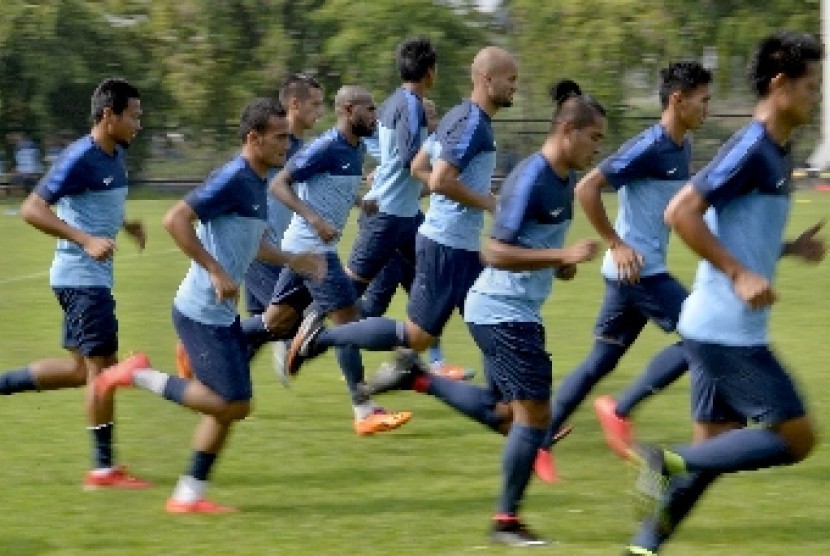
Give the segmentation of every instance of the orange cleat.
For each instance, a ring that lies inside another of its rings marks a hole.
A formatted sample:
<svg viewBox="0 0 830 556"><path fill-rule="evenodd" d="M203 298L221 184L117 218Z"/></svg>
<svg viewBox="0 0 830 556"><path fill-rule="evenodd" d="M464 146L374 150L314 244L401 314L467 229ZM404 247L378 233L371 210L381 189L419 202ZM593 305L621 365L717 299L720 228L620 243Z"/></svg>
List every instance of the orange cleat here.
<svg viewBox="0 0 830 556"><path fill-rule="evenodd" d="M122 489L144 489L151 488L153 485L136 477L129 475L125 467L121 466L114 468L109 472L105 474L94 474L92 471L88 472L84 480L83 487L86 490L96 490L105 488Z"/></svg>
<svg viewBox="0 0 830 556"><path fill-rule="evenodd" d="M594 407L596 414L604 433L606 441L611 450L623 459L628 459L629 451L634 439L632 422L628 419L619 417L616 413L616 402L612 397L607 395L597 398L594 402Z"/></svg>
<svg viewBox="0 0 830 556"><path fill-rule="evenodd" d="M96 396L101 397L110 394L116 387L129 387L133 385L133 377L136 371L143 369L150 368L150 363L148 357L142 353L137 353L130 356L118 363L102 371L94 380L93 386Z"/></svg>
<svg viewBox="0 0 830 556"><path fill-rule="evenodd" d="M205 499L200 499L193 502L182 502L171 498L166 501L166 509L167 513L176 514L212 514L229 513L238 512L237 508L230 506L226 506L215 503Z"/></svg>
<svg viewBox="0 0 830 556"><path fill-rule="evenodd" d="M176 342L175 355L175 361L178 377L189 380L193 378L193 374L189 356L183 344L180 340Z"/></svg>
<svg viewBox="0 0 830 556"><path fill-rule="evenodd" d="M361 436L367 436L396 429L404 425L412 419L412 413L407 411L399 412L389 412L381 408L377 408L374 412L364 419L355 419L354 426L355 432Z"/></svg>
<svg viewBox="0 0 830 556"><path fill-rule="evenodd" d="M430 371L432 374L456 381L469 380L475 376L475 371L462 366L443 362L436 362L430 365Z"/></svg>

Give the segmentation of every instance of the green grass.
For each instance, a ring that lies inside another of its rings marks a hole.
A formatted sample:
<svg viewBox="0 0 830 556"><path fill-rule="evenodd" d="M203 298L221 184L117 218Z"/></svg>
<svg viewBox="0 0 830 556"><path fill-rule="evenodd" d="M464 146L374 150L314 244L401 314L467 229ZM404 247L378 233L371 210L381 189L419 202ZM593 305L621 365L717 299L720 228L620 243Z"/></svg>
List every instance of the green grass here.
<svg viewBox="0 0 830 556"><path fill-rule="evenodd" d="M136 492L82 492L80 483L89 461L89 442L81 409L81 390L12 396L0 399L0 466L3 482L0 515L0 555L231 554L341 555L358 554L506 554L514 552L489 546L484 535L498 490L502 439L425 396L409 393L391 394L383 400L390 408L414 410L416 418L402 430L372 438L359 438L351 431L351 411L334 357L328 355L308 365L292 390L285 390L272 379L267 352L253 364L256 409L252 418L240 424L216 469L210 493L218 501L242 507L238 515L202 517L170 517L162 507L178 475L186 469L195 414L139 390L118 394L118 456L140 475L157 483L156 489ZM718 483L665 552L672 555L776 556L830 554L830 505L826 504L830 457L821 446L810 460L797 466L729 477ZM575 432L557 450L559 470L566 481L555 486L532 483L524 508L526 520L541 533L561 542L558 546L540 551L572 556L618 554L635 528L628 496L631 473L606 450L588 403L574 417ZM58 356L61 315L49 289L46 273L54 243L7 212L8 204L0 206L0 369L15 368L35 358ZM158 368L173 370L170 301L187 265L160 227L160 217L171 201L130 201L129 215L144 218L150 229L149 249L140 256L127 240L119 244L116 285L122 351L144 349ZM811 267L788 261L781 263L773 322L775 346L800 380L820 424L830 413L830 342L826 339L830 324L830 281L826 265ZM583 268L574 283L559 283L544 310L556 379L573 368L587 352L602 289L597 262ZM688 383L684 380L644 405L637 418L640 437L656 442L684 442L689 438ZM658 349L673 339L650 326L614 375L601 384L600 392L614 392L626 384ZM800 192L794 205L791 230L794 234L830 212L830 199L822 194ZM443 340L452 360L478 367L479 355L462 322L455 316ZM675 244L670 265L686 283L692 278L694 259ZM589 232L581 215L570 236L575 239ZM386 355L366 354L366 368L373 369ZM391 315L402 316L403 306L399 297ZM341 248L348 249L353 232L351 227Z"/></svg>

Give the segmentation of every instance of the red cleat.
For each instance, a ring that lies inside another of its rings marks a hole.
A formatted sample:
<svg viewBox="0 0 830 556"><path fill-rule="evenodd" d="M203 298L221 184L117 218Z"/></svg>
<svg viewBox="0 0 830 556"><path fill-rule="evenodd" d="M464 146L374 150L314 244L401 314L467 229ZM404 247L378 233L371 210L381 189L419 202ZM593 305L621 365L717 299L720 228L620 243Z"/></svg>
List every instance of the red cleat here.
<svg viewBox="0 0 830 556"><path fill-rule="evenodd" d="M122 489L144 489L151 488L153 485L136 477L129 475L125 467L120 466L112 469L109 473L103 474L95 474L91 471L87 473L83 485L84 490L96 490L105 488Z"/></svg>
<svg viewBox="0 0 830 556"><path fill-rule="evenodd" d="M178 377L189 380L193 378L193 374L189 356L183 344L180 340L176 342L175 355L175 361Z"/></svg>
<svg viewBox="0 0 830 556"><path fill-rule="evenodd" d="M539 448L534 463L534 472L539 479L547 483L556 483L561 481L556 471L552 450Z"/></svg>
<svg viewBox="0 0 830 556"><path fill-rule="evenodd" d="M610 396L601 396L594 401L594 408L598 419L603 430L606 441L611 450L622 459L628 459L629 451L634 439L632 422L628 419L619 417L616 412L616 401Z"/></svg>
<svg viewBox="0 0 830 556"><path fill-rule="evenodd" d="M181 502L171 498L166 501L166 512L173 514L217 514L238 512L237 508L230 506L226 506L215 503L205 499L200 499L193 502Z"/></svg>
<svg viewBox="0 0 830 556"><path fill-rule="evenodd" d="M138 353L128 357L122 361L102 371L94 380L94 389L96 396L101 397L110 394L117 387L129 387L133 385L133 377L136 371L143 369L150 368L150 362L146 355L142 353Z"/></svg>

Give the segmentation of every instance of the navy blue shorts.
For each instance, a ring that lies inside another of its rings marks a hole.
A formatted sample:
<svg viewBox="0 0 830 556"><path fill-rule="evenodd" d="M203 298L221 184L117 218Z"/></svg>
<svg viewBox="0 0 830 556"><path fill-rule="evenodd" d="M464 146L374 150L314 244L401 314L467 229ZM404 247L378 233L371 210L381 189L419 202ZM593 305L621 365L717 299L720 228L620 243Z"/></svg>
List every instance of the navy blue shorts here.
<svg viewBox="0 0 830 556"><path fill-rule="evenodd" d="M803 417L806 413L805 405L791 377L767 346L727 346L684 339L682 343L690 364L691 382L692 418L698 422L728 423L733 422L745 423L752 421L767 425L775 425L793 419Z"/></svg>
<svg viewBox="0 0 830 556"><path fill-rule="evenodd" d="M301 315L307 306L311 303L312 299L311 294L305 284L305 280L302 275L297 273L288 267L284 267L277 280L276 284L270 294L270 299L269 303L275 305L288 305L295 309Z"/></svg>
<svg viewBox="0 0 830 556"><path fill-rule="evenodd" d="M521 322L507 322L490 325L467 323L472 336L483 354L483 367L486 379L491 388L499 393L499 401L506 402L521 400L529 400L546 402L550 400L552 391L552 367L550 355L545 349L545 335L543 326L537 323Z"/></svg>
<svg viewBox="0 0 830 556"><path fill-rule="evenodd" d="M682 304L688 295L686 288L669 273L662 273L642 278L638 284L626 284L613 280L606 279L605 294L594 329L595 337L609 340L627 347L632 345L649 319L666 332L672 332L676 329Z"/></svg>
<svg viewBox="0 0 830 556"><path fill-rule="evenodd" d="M414 263L415 257L415 240L418 228L423 220L423 215L419 214L411 217L402 217L378 212L372 215L362 214L359 221L359 231L354 243L348 263L348 268L355 274L363 279L371 281L383 268L396 252L405 259Z"/></svg>
<svg viewBox="0 0 830 556"><path fill-rule="evenodd" d="M248 401L252 399L252 384L250 374L248 351L239 318L230 326L212 325L201 323L185 316L174 307L172 311L172 320L177 333L189 357L192 370L195 377L227 402Z"/></svg>
<svg viewBox="0 0 830 556"><path fill-rule="evenodd" d="M303 297L303 290L309 295L308 299L309 303L312 299L318 305L321 312L325 314L355 305L357 300L357 296L351 279L345 272L336 253L327 251L325 255L327 268L325 278L319 282L306 278L289 268L285 269L281 275L271 303L278 304L292 304ZM299 311L300 313L308 304L307 302Z"/></svg>
<svg viewBox="0 0 830 556"><path fill-rule="evenodd" d="M62 345L69 350L74 350L87 357L100 356L111 356L118 353L118 324L115 314L115 301L109 288L103 287L55 287L53 291L64 313Z"/></svg>
<svg viewBox="0 0 830 556"><path fill-rule="evenodd" d="M375 316L382 316L387 310L399 286L403 287L406 292L410 292L415 270L414 261L407 261L396 251L380 271L372 280L362 296L362 313L364 317Z"/></svg>
<svg viewBox="0 0 830 556"><path fill-rule="evenodd" d="M282 271L283 267L279 265L272 265L258 260L254 260L246 273L245 278L246 307L250 315L256 315L264 313L271 301L277 282Z"/></svg>
<svg viewBox="0 0 830 556"><path fill-rule="evenodd" d="M479 252L453 248L437 243L418 233L416 240L416 260L415 275L406 312L410 320L433 337L440 337L455 308L463 313L464 302L468 292L483 269Z"/></svg>

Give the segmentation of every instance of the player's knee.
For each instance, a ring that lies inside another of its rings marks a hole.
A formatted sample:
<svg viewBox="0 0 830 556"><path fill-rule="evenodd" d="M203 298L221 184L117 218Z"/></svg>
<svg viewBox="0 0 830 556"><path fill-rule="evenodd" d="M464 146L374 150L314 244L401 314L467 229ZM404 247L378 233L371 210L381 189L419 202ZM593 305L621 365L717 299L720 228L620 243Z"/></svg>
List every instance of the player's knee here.
<svg viewBox="0 0 830 556"><path fill-rule="evenodd" d="M818 443L818 432L810 419L805 417L785 423L779 426L777 432L783 436L788 446L793 463L801 462L808 457Z"/></svg>
<svg viewBox="0 0 830 556"><path fill-rule="evenodd" d="M251 405L250 401L235 401L227 404L226 405L223 412L222 419L225 422L230 422L242 420L248 417L251 411Z"/></svg>
<svg viewBox="0 0 830 556"><path fill-rule="evenodd" d="M299 317L298 313L294 309L284 305L270 307L264 314L264 323L269 332L278 336L284 336L289 335L295 326L296 322Z"/></svg>

